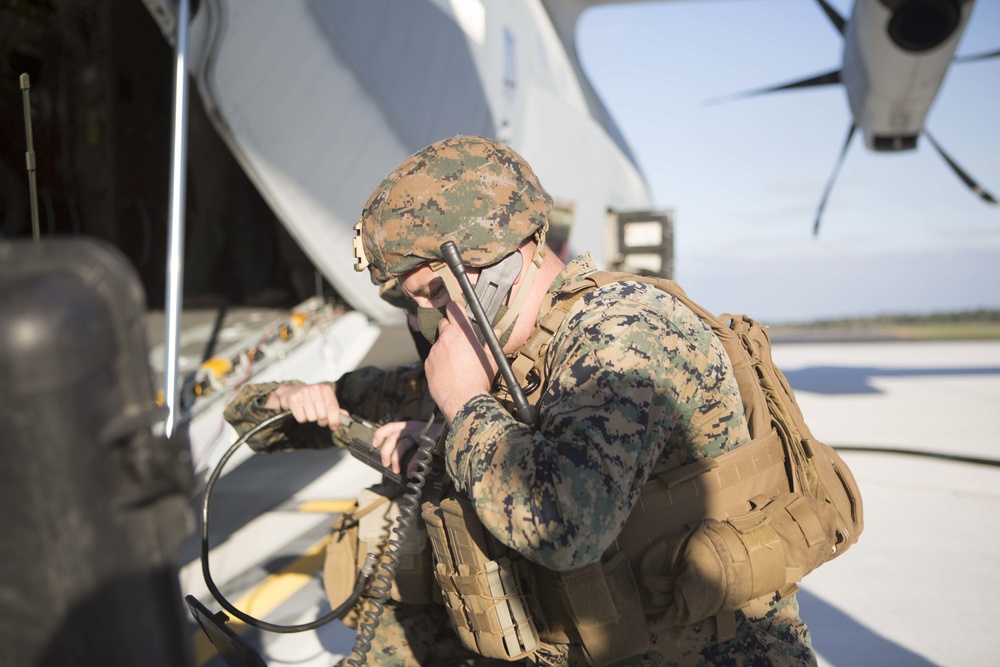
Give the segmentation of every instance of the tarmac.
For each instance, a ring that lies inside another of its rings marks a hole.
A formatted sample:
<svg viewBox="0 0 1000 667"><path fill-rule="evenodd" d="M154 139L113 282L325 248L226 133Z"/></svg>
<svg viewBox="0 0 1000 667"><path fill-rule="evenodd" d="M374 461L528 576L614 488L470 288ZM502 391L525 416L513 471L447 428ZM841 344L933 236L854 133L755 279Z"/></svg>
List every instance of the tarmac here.
<svg viewBox="0 0 1000 667"><path fill-rule="evenodd" d="M775 343L774 358L787 375L814 435L842 451L864 494L865 530L856 546L806 577L798 594L802 616L810 627L820 666L880 665L990 667L1000 664L1000 635L994 630L994 601L1000 587L996 557L1000 550L1000 467L982 461L1000 461L1000 342L856 342ZM332 520L351 503L359 490L377 481L377 474L338 451L304 452L253 456L223 478L212 499L211 570L216 583L238 608L275 623L305 623L329 611L321 585L322 549ZM234 627L270 666L329 667L351 650L354 632L335 621L314 632L282 635ZM181 585L214 611L219 608L204 586L194 538L182 550ZM197 666L221 667L225 664L192 622ZM398 332L384 336L368 358L388 358L386 349L398 352L402 342ZM200 514L200 497L191 504Z"/></svg>

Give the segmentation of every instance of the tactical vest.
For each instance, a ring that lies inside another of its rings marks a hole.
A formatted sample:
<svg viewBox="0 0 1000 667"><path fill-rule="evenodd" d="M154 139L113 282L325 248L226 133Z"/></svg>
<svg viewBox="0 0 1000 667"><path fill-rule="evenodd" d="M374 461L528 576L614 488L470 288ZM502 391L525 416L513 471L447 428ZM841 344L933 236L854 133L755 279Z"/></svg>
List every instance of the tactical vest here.
<svg viewBox="0 0 1000 667"><path fill-rule="evenodd" d="M773 362L767 329L747 316L724 314L717 318L690 299L678 284L671 280L609 272L595 272L564 288L551 309L542 317L511 363L519 385L546 386L545 358L551 341L572 308L587 292L613 282L628 281L648 283L678 300L710 327L730 358L746 418L751 442L714 459L704 459L674 469L654 470L642 494L643 500L629 518L618 541L621 545L650 538L641 525L648 523L662 524L666 510L683 525L703 514L705 503L699 499L691 516L692 499L714 498L708 505L712 518L726 518L751 508L781 492L794 493L830 504L837 513L837 534L829 557L835 557L855 543L863 529L863 511L860 492L849 468L833 448L815 439L806 424L793 392L783 373ZM669 494L668 507L657 501L653 511L646 499ZM507 406L511 400L503 387L495 395ZM528 400L537 406L542 390L528 396Z"/></svg>
<svg viewBox="0 0 1000 667"><path fill-rule="evenodd" d="M721 642L735 633L735 611L771 598L774 593L790 594L805 574L844 551L856 541L863 527L860 493L850 471L833 449L815 440L805 424L789 385L772 361L767 330L746 316L722 316L728 326L691 301L673 281L599 272L565 288L552 308L539 322L511 365L519 384L539 387L527 396L536 406L546 384L545 357L550 343L571 309L587 291L621 280L647 282L678 299L710 326L731 359L752 440L729 453L683 465L655 468L614 544L599 562L571 572L555 572L538 566L498 542L483 528L469 499L455 496L424 504L422 514L435 555L435 576L455 630L468 648L487 657L516 660L532 655L541 642L580 645L589 663L596 667L648 651L651 628L681 626L714 616L717 637ZM509 401L502 389L496 393L502 402Z"/></svg>

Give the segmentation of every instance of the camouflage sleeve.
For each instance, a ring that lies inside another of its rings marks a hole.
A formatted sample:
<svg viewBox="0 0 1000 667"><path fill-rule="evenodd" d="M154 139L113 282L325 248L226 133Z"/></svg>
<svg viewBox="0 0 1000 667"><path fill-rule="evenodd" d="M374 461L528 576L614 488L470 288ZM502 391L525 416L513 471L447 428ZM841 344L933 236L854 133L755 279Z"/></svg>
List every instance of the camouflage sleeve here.
<svg viewBox="0 0 1000 667"><path fill-rule="evenodd" d="M476 395L458 412L446 443L447 468L458 486L469 493L484 524L499 540L546 568L564 571L597 561L620 531L654 465L660 457L678 449L682 459L717 455L746 439L745 423L731 367L720 343L696 315L667 294L638 283L616 283L590 293L575 306L554 339L547 358L548 382L539 401L540 427L537 431L514 420L492 396Z"/></svg>
<svg viewBox="0 0 1000 667"><path fill-rule="evenodd" d="M429 392L422 363L389 370L384 370L373 367L362 368L345 375L337 382L337 397L343 407L349 411L371 420L380 422L429 419L435 406Z"/></svg>
<svg viewBox="0 0 1000 667"><path fill-rule="evenodd" d="M269 425L250 438L247 443L255 452L266 453L289 449L322 449L334 446L347 446L347 428L332 430L327 427L312 423L301 424L290 417ZM249 385L245 386L224 411L224 417L234 428L241 438L265 420L280 413L280 410L264 408L264 404L272 392L281 384L303 384L297 380L282 383L272 382Z"/></svg>
<svg viewBox="0 0 1000 667"><path fill-rule="evenodd" d="M371 420L381 422L404 420L423 420L430 416L433 406L421 366L409 366L389 371L368 367L346 374L336 383L332 383L342 408ZM285 419L262 429L247 442L257 453L288 449L318 449L334 446L347 446L346 429L331 429L313 424L300 424L293 419ZM280 383L272 382L245 386L226 409L223 415L242 437L259 424L281 411L264 408L263 404ZM302 384L296 380L280 384Z"/></svg>

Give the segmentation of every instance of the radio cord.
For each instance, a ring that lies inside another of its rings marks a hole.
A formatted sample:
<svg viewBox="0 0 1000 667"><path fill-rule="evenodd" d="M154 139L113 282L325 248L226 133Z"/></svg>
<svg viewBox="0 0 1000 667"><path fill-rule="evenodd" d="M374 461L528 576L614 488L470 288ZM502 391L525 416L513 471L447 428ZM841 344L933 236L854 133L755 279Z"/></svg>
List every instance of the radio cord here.
<svg viewBox="0 0 1000 667"><path fill-rule="evenodd" d="M277 633L293 633L313 630L345 615L355 604L370 581L375 570L377 556L372 553L367 554L353 591L345 602L327 614L311 622L297 625L281 625L267 622L253 617L234 607L220 592L211 576L209 566L209 525L210 503L212 492L226 464L236 450L262 429L291 415L291 412L285 411L263 421L234 443L223 456L207 482L202 507L201 550L201 563L204 580L210 592L223 609L246 624L261 630Z"/></svg>
<svg viewBox="0 0 1000 667"><path fill-rule="evenodd" d="M399 550L416 517L416 512L430 469L433 453L437 443L428 433L435 420L436 410L420 433L417 451L413 458L416 468L399 503L400 514L397 523L391 531L397 536L389 539L383 557L380 561L380 570L375 576L376 583L372 584L369 599L372 608L364 609L362 616L365 620L360 621L352 653L345 663L353 667L360 667L365 664L388 597L389 591L395 578L400 559Z"/></svg>

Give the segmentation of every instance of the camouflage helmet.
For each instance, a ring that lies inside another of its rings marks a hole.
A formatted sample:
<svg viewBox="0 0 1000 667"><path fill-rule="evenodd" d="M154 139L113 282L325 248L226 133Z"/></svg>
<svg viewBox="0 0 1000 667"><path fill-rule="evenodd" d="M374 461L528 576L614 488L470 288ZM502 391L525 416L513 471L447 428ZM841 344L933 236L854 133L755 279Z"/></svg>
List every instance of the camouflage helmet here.
<svg viewBox="0 0 1000 667"><path fill-rule="evenodd" d="M355 228L357 233L354 244L357 271L370 269L372 283L378 285L428 262L441 261L440 244L447 240L456 241L466 266L479 267L492 265L516 250L524 240L546 225L552 201L525 160L501 142L474 136L458 136L428 146L406 160L389 174L372 193Z"/></svg>

